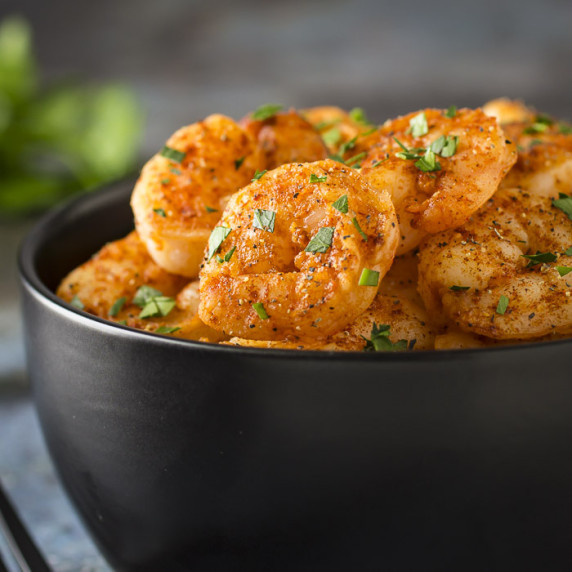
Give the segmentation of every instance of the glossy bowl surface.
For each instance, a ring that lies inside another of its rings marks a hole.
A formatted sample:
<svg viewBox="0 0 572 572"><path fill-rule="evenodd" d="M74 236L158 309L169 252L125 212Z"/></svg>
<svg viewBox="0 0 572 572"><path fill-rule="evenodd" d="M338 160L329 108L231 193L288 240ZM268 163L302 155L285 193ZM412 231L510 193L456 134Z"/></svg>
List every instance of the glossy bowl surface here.
<svg viewBox="0 0 572 572"><path fill-rule="evenodd" d="M110 563L118 570L294 570L567 570L572 564L572 340L479 350L377 354L297 352L233 348L173 339L133 330L95 318L60 301L53 292L63 276L109 241L122 237L133 227L128 201L130 181L79 198L45 217L24 242L20 257L27 357L35 398L46 441L67 492Z"/></svg>

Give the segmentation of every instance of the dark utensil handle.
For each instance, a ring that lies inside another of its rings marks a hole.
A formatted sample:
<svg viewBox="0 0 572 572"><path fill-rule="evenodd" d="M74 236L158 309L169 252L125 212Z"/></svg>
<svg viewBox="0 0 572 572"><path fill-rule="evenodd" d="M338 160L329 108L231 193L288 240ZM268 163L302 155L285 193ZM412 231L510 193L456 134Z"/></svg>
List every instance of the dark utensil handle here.
<svg viewBox="0 0 572 572"><path fill-rule="evenodd" d="M4 536L13 556L23 572L52 572L19 518L7 497L0 482L0 530ZM2 565L0 562L0 571L2 571Z"/></svg>

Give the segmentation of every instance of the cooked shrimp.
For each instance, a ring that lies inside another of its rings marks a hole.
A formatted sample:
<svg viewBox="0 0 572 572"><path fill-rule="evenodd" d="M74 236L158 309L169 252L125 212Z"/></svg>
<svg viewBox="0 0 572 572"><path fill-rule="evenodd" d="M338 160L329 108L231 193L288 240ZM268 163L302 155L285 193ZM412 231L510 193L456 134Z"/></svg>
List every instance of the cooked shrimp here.
<svg viewBox="0 0 572 572"><path fill-rule="evenodd" d="M374 327L389 326L388 340L393 344L401 343L398 347L403 350L426 350L434 348L435 330L431 325L427 314L422 306L403 296L389 296L379 293L368 309L342 331L324 340L301 340L271 341L251 340L235 337L230 340L228 344L250 347L262 347L278 349L296 349L330 351L363 351L370 346Z"/></svg>
<svg viewBox="0 0 572 572"><path fill-rule="evenodd" d="M464 331L497 339L526 339L572 333L572 274L567 273L572 267L572 220L548 198L531 194L519 189L508 189L500 191L462 227L429 237L419 251L419 290L427 308L434 319L442 323L449 322ZM557 204L566 209L566 202Z"/></svg>
<svg viewBox="0 0 572 572"><path fill-rule="evenodd" d="M508 141L495 119L488 117L480 110L459 109L452 118L438 110L428 109L419 113L414 113L386 122L378 131L357 141L353 152L360 151L367 154L362 163L362 173L374 187L390 193L398 214L401 232L401 239L398 256L416 247L426 234L432 234L461 225L496 191L502 179L517 159L515 146Z"/></svg>
<svg viewBox="0 0 572 572"><path fill-rule="evenodd" d="M250 181L257 169L262 169L262 158L255 141L249 134L232 120L222 115L211 115L201 122L182 128L170 137L164 150L152 158L145 166L133 192L131 203L135 217L136 227L152 258L163 268L169 272L193 278L197 276L207 240L218 220L229 196Z"/></svg>
<svg viewBox="0 0 572 572"><path fill-rule="evenodd" d="M283 340L291 337L324 338L341 330L366 310L375 297L379 281L391 266L398 240L397 219L388 194L374 191L355 170L331 160L305 164L289 164L270 172L237 193L230 199L219 226L209 240L209 253L201 274L199 315L209 326L234 336L263 340Z"/></svg>
<svg viewBox="0 0 572 572"><path fill-rule="evenodd" d="M365 117L360 109L353 110L349 113L338 107L332 106L322 106L301 110L302 116L306 118L321 135L328 149L331 154L338 154L343 147L342 146L362 134L371 130L373 126Z"/></svg>
<svg viewBox="0 0 572 572"><path fill-rule="evenodd" d="M533 120L536 114L534 110L529 107L519 100L513 100L506 98L498 98L485 103L482 109L486 115L496 118L501 125L517 122L529 122Z"/></svg>
<svg viewBox="0 0 572 572"><path fill-rule="evenodd" d="M572 189L572 127L562 123L558 124L550 117L543 115L537 115L530 121L510 124L505 126L506 135L518 144L518 160L501 184L504 188L520 187L536 194L548 197L557 198L559 193L570 193Z"/></svg>
<svg viewBox="0 0 572 572"><path fill-rule="evenodd" d="M186 278L167 273L151 259L137 233L133 232L123 239L112 242L106 245L88 261L78 267L66 276L58 288L57 295L65 301L76 305L93 315L140 329L153 332L157 331L171 334L177 337L192 339L206 338L214 342L224 339L218 333L205 326L197 316L198 299L192 305L189 301L189 293L193 290L198 291L198 283L189 285L179 294L183 286L188 282ZM173 300L173 307L166 316L140 318L143 309L133 301L142 285L159 292L163 296ZM187 296L179 301L175 304L174 297Z"/></svg>
<svg viewBox="0 0 572 572"><path fill-rule="evenodd" d="M294 110L286 112L277 112L264 119L253 119L252 113L241 120L241 124L257 142L263 153L263 169L270 170L287 163L298 162L312 162L327 158L327 150L319 134L307 120Z"/></svg>

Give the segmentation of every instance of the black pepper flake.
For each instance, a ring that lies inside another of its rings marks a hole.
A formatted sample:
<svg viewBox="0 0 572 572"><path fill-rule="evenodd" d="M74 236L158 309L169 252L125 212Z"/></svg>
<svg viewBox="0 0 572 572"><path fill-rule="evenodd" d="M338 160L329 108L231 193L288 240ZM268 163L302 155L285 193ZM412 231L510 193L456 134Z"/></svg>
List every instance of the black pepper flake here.
<svg viewBox="0 0 572 572"><path fill-rule="evenodd" d="M249 328L253 329L251 328L255 328L255 325L254 324L250 324L249 327Z"/></svg>
<svg viewBox="0 0 572 572"><path fill-rule="evenodd" d="M534 318L535 317L535 313L534 312L530 314L529 313L528 319L529 317L529 320Z"/></svg>

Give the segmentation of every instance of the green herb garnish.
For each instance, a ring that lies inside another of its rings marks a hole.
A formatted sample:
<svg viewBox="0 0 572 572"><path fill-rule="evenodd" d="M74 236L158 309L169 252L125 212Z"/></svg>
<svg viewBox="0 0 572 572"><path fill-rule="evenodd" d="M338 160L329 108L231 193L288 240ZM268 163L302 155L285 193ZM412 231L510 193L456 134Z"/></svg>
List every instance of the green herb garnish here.
<svg viewBox="0 0 572 572"><path fill-rule="evenodd" d="M319 176L316 175L312 173L310 176L310 178L309 182L312 183L321 183L326 181L327 179L327 175Z"/></svg>
<svg viewBox="0 0 572 572"><path fill-rule="evenodd" d="M356 107L349 111L349 117L355 122L362 125L367 126L373 125L372 123L367 117L363 109L358 107Z"/></svg>
<svg viewBox="0 0 572 572"><path fill-rule="evenodd" d="M564 123L560 123L559 125L558 123L558 132L561 134L567 135L571 135L572 133L572 125L568 125Z"/></svg>
<svg viewBox="0 0 572 572"><path fill-rule="evenodd" d="M146 285L142 285L136 292L132 302L142 308L144 307L148 300L154 297L162 296L162 292L156 289Z"/></svg>
<svg viewBox="0 0 572 572"><path fill-rule="evenodd" d="M159 326L155 331L154 333L159 334L171 334L181 329L180 327Z"/></svg>
<svg viewBox="0 0 572 572"><path fill-rule="evenodd" d="M254 303L253 302L252 307L256 312L259 318L263 320L265 320L269 318L269 316L266 311L264 307L263 303Z"/></svg>
<svg viewBox="0 0 572 572"><path fill-rule="evenodd" d="M142 319L153 317L165 317L173 310L176 304L175 299L165 296L155 296L148 299L138 317Z"/></svg>
<svg viewBox="0 0 572 572"><path fill-rule="evenodd" d="M218 262L220 263L229 262L233 255L236 249L236 246L233 246L231 250L227 252L225 256L223 257L217 257Z"/></svg>
<svg viewBox="0 0 572 572"><path fill-rule="evenodd" d="M345 163L349 166L354 165L352 164L357 163L367 156L367 152L364 151L357 154L346 160ZM355 165L355 168L359 168L359 165Z"/></svg>
<svg viewBox="0 0 572 572"><path fill-rule="evenodd" d="M336 227L321 227L318 231L312 238L305 249L306 252L319 253L325 253L331 247L334 233Z"/></svg>
<svg viewBox="0 0 572 572"><path fill-rule="evenodd" d="M121 298L117 299L111 307L109 311L109 316L114 317L120 312L124 305L126 301L126 297L119 297Z"/></svg>
<svg viewBox="0 0 572 572"><path fill-rule="evenodd" d="M349 150L355 147L355 145L357 141L357 136L355 136L355 137L348 141L344 143L340 146L339 153L342 156Z"/></svg>
<svg viewBox="0 0 572 572"><path fill-rule="evenodd" d="M257 169L252 179L250 180L253 182L259 180L267 171L268 170L259 171Z"/></svg>
<svg viewBox="0 0 572 572"><path fill-rule="evenodd" d="M181 163L184 159L187 153L172 148L166 145L165 145L160 152L160 155L172 161L177 163Z"/></svg>
<svg viewBox="0 0 572 572"><path fill-rule="evenodd" d="M273 211L261 209L255 209L254 214L254 219L253 226L262 230L272 233L274 232L275 221L276 213Z"/></svg>
<svg viewBox="0 0 572 572"><path fill-rule="evenodd" d="M167 185L171 182L170 179L166 178L164 178L161 180L161 184L163 185Z"/></svg>
<svg viewBox="0 0 572 572"><path fill-rule="evenodd" d="M85 306L84 305L80 298L76 295L74 295L69 303L73 306L81 310L83 310Z"/></svg>
<svg viewBox="0 0 572 572"><path fill-rule="evenodd" d="M567 195L563 193L559 193L559 199L552 199L552 205L561 210L572 220L572 196Z"/></svg>
<svg viewBox="0 0 572 572"><path fill-rule="evenodd" d="M496 312L497 314L504 315L508 307L509 303L509 299L506 295L501 295L497 305Z"/></svg>
<svg viewBox="0 0 572 572"><path fill-rule="evenodd" d="M528 134L532 134L541 133L547 130L549 126L553 125L553 120L549 116L543 115L537 115L534 121L531 125L524 129L523 133Z"/></svg>
<svg viewBox="0 0 572 572"><path fill-rule="evenodd" d="M367 268L364 268L360 276L358 284L360 286L378 286L380 273L377 271L371 270Z"/></svg>
<svg viewBox="0 0 572 572"><path fill-rule="evenodd" d="M457 112L457 108L455 105L451 105L444 113L445 117L449 118L453 118L455 117Z"/></svg>
<svg viewBox="0 0 572 572"><path fill-rule="evenodd" d="M332 204L333 208L344 214L348 214L348 198L346 193L339 198Z"/></svg>
<svg viewBox="0 0 572 572"><path fill-rule="evenodd" d="M408 132L414 137L420 137L426 135L428 132L428 126L426 117L425 112L421 112L410 119L409 123L410 127L409 126Z"/></svg>
<svg viewBox="0 0 572 572"><path fill-rule="evenodd" d="M209 206L205 206L205 209L207 213L219 212L218 211L218 209L213 208Z"/></svg>
<svg viewBox="0 0 572 572"><path fill-rule="evenodd" d="M553 262L557 260L557 255L549 252L542 253L538 251L535 255L522 255L520 256L527 259L530 261L527 265L527 268L530 268L536 265L543 263L549 263Z"/></svg>
<svg viewBox="0 0 572 572"><path fill-rule="evenodd" d="M235 170L239 170L242 165L243 164L246 157L247 156L242 156L244 157L239 158L234 161L235 169Z"/></svg>
<svg viewBox="0 0 572 572"><path fill-rule="evenodd" d="M160 208L154 208L153 211L160 216L164 218L166 218L166 213L164 209Z"/></svg>
<svg viewBox="0 0 572 572"><path fill-rule="evenodd" d="M427 149L423 157L422 157L415 162L415 166L420 170L424 172L430 172L437 171L441 169L441 165L436 159L436 155L431 149Z"/></svg>
<svg viewBox="0 0 572 572"><path fill-rule="evenodd" d="M231 231L231 228L226 227L222 226L216 226L213 230L209 238L208 242L208 246L207 261L210 261L214 255L219 249L223 241L227 238Z"/></svg>
<svg viewBox="0 0 572 572"><path fill-rule="evenodd" d="M572 267L564 266L557 266L556 268L560 276L564 276L571 272L572 272Z"/></svg>
<svg viewBox="0 0 572 572"><path fill-rule="evenodd" d="M564 254L567 256L572 256L572 246L570 247L566 250Z"/></svg>
<svg viewBox="0 0 572 572"><path fill-rule="evenodd" d="M337 118L327 121L323 121L316 124L315 124L314 128L319 131L321 131L329 128L339 124L342 120L341 118Z"/></svg>
<svg viewBox="0 0 572 572"><path fill-rule="evenodd" d="M340 131L337 127L334 127L326 131L321 135L323 140L325 144L331 147L337 145L341 139L342 135Z"/></svg>
<svg viewBox="0 0 572 572"><path fill-rule="evenodd" d="M264 104L255 110L252 114L252 119L257 120L263 121L271 118L283 109L283 105L277 104Z"/></svg>
<svg viewBox="0 0 572 572"><path fill-rule="evenodd" d="M371 333L371 337L369 340L363 336L362 336L366 343L364 347L364 351L369 352L399 351L403 351L407 349L407 340L400 340L396 343L392 343L389 338L390 332L390 325L377 325L374 321L373 323Z"/></svg>
<svg viewBox="0 0 572 572"><path fill-rule="evenodd" d="M352 223L364 240L365 241L367 242L368 238L366 234L364 233L359 224L356 217L355 216L352 220Z"/></svg>
<svg viewBox="0 0 572 572"><path fill-rule="evenodd" d="M459 137L457 136L445 136L441 135L431 144L430 148L432 152L444 158L452 157L455 153L457 148Z"/></svg>
<svg viewBox="0 0 572 572"><path fill-rule="evenodd" d="M470 286L464 286L454 285L448 288L451 290L454 291L465 291L470 289Z"/></svg>

